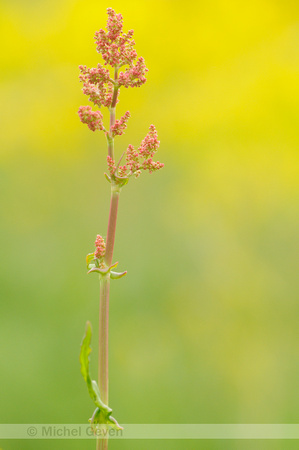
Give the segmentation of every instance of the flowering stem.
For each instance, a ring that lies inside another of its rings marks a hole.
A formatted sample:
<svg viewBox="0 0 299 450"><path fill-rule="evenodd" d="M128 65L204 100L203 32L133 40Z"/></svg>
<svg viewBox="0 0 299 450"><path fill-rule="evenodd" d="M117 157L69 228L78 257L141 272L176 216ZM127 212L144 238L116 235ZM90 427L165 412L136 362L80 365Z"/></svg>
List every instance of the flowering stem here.
<svg viewBox="0 0 299 450"><path fill-rule="evenodd" d="M89 106L80 106L78 113L81 121L86 124L93 132L97 130L104 131L107 139L108 154L107 161L110 176L105 173L106 178L111 184L111 197L106 244L103 237L98 234L95 243L96 251L87 255L87 262L88 272L100 273L99 349L98 384L89 377L89 360L91 332L90 324L87 324L86 333L82 343L80 356L81 372L86 382L91 397L97 407L92 417L91 421L95 426L104 424L112 425L121 428L111 414L112 410L108 404L108 340L110 279L119 279L127 272L118 273L111 270L118 264L112 264L117 218L119 198L121 187L125 185L132 175L139 176L142 170L151 173L163 167L163 163L152 159L159 146L158 136L154 125L150 125L149 131L137 151L131 144L124 152L116 165L114 155L114 137L122 135L126 128L130 114L128 110L120 119L116 120L116 107L118 100L118 92L121 86L126 87L139 87L146 82L145 74L148 70L142 57L137 59L137 54L134 48L133 30L123 33L123 19L121 14L116 14L112 8L108 8L107 33L102 29L95 34L97 50L102 56L106 64L110 65L114 69L113 80L109 69L99 64L94 68L89 68L80 64L80 79L83 83L83 93L89 96L89 100L97 107L105 106L109 109L110 117L109 129L104 127L103 116L100 110L95 111ZM103 438L97 437L97 450L108 450L108 435ZM120 68L125 65L129 66L124 71L119 72ZM124 154L126 159L124 165L120 165Z"/></svg>

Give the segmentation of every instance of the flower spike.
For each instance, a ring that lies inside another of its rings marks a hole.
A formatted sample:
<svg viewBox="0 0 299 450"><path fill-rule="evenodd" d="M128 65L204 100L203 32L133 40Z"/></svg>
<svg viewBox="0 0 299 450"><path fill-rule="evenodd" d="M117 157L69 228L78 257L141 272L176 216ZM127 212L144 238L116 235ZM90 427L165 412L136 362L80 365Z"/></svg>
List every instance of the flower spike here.
<svg viewBox="0 0 299 450"><path fill-rule="evenodd" d="M89 68L83 64L79 66L80 73L79 78L83 85L82 90L96 109L95 112L91 106L80 106L78 113L82 123L86 124L92 132L99 130L104 132L107 140L107 162L108 170L104 175L110 184L111 192L110 208L106 241L100 234L96 236L94 252L87 255L86 260L88 273L98 273L100 282L99 335L99 364L98 383L91 379L89 368L90 363L89 358L91 350L91 324L87 323L80 354L81 373L87 385L89 394L96 407L90 421L94 434L104 425L110 428L122 429L117 422L111 415L112 411L108 404L108 336L110 280L122 278L128 271L118 272L114 270L119 263L112 263L118 211L119 198L122 187L126 185L132 176L139 177L142 172L147 171L151 173L162 168L165 164L153 160L160 144L155 126L151 124L147 134L137 149L130 144L127 149L123 148L115 157L114 143L115 137L125 133L130 116L130 112L126 111L121 118L116 118L116 107L119 100L119 92L120 88L141 87L146 81L147 68L143 57L138 57L135 47L134 34L133 30L123 32L123 18L121 14L117 14L112 8L107 8L108 17L106 30L101 29L95 33L96 50L103 57L103 64L99 64L94 68ZM102 107L107 108L109 112L109 126L104 127L104 118L101 111ZM107 440L100 436L97 443L97 448L107 448Z"/></svg>

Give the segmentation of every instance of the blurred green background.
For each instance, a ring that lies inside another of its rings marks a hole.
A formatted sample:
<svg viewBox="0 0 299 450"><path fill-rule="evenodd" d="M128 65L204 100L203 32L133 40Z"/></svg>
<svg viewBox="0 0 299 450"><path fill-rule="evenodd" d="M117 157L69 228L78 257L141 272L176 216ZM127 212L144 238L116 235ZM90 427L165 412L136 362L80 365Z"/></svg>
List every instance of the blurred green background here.
<svg viewBox="0 0 299 450"><path fill-rule="evenodd" d="M78 357L86 320L92 321L95 336L98 329L98 277L86 276L85 255L92 250L96 234L106 234L110 187L104 178L106 145L103 133L93 133L80 123L77 113L79 106L88 104L78 79L78 64L94 67L101 60L94 47L93 32L106 26L106 8L110 6L124 15L124 31L134 28L137 51L149 67L148 82L139 89L121 90L118 116L128 109L132 114L125 136L115 140L118 155L130 144L138 145L154 122L162 142L157 158L165 163L163 171L131 181L121 194L114 261L129 275L112 284L110 323L110 403L120 423L298 423L298 312L299 195L298 114L298 2L285 0L234 1L115 1L111 4L99 1L53 0L40 1L2 0L0 26L2 48L1 57L1 267L0 340L1 344L0 423L85 423L94 409L80 373ZM299 443L286 441L110 441L110 449L296 449ZM2 441L2 450L94 449L93 441ZM92 375L96 378L97 342L93 341Z"/></svg>

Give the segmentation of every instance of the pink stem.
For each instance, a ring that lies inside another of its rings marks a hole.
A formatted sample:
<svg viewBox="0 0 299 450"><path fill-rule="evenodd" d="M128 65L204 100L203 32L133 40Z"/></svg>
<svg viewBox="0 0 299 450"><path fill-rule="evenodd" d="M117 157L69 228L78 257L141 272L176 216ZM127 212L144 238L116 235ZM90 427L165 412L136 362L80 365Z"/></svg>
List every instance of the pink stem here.
<svg viewBox="0 0 299 450"><path fill-rule="evenodd" d="M116 226L118 209L119 197L119 189L114 190L112 186L110 209L108 225L106 245L105 258L105 262L107 266L110 266L112 263L113 254L115 238Z"/></svg>

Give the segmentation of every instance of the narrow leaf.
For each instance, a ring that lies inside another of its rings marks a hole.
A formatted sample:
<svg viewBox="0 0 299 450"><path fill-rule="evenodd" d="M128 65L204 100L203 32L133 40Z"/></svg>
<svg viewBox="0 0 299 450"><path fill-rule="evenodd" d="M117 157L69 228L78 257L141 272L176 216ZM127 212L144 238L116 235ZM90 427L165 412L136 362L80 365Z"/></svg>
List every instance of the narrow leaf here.
<svg viewBox="0 0 299 450"><path fill-rule="evenodd" d="M92 423L99 424L107 424L115 426L121 429L121 428L115 419L111 415L112 409L108 406L103 403L100 397L100 393L99 388L95 380L92 380L90 376L89 369L90 358L89 357L91 351L90 342L91 344L92 329L89 320L86 324L85 334L82 341L81 345L80 358L81 372L84 379L87 385L88 390L89 394L95 405L97 407L93 415L92 419Z"/></svg>
<svg viewBox="0 0 299 450"><path fill-rule="evenodd" d="M113 264L109 267L109 270L116 268L118 264L118 262L117 262Z"/></svg>
<svg viewBox="0 0 299 450"><path fill-rule="evenodd" d="M107 173L104 173L104 175L108 182L111 183L111 179Z"/></svg>
<svg viewBox="0 0 299 450"><path fill-rule="evenodd" d="M94 272L99 273L103 275L108 273L109 269L110 268L105 269L101 269L94 266L95 267L93 267L86 273L90 274L88 273L92 273Z"/></svg>
<svg viewBox="0 0 299 450"><path fill-rule="evenodd" d="M110 275L111 279L118 279L126 275L127 273L127 271L125 271L121 273L116 272L112 271L111 270Z"/></svg>

